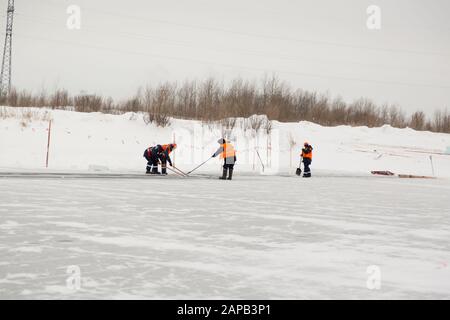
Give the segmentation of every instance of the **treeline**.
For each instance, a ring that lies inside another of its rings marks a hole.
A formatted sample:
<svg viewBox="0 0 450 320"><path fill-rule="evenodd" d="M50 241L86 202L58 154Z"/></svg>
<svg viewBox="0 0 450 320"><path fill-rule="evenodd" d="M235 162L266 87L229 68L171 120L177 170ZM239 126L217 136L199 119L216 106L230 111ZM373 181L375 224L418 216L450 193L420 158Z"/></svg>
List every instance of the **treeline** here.
<svg viewBox="0 0 450 320"><path fill-rule="evenodd" d="M289 122L304 120L313 122L326 126L346 125L376 127L386 124L400 128L408 127L419 130L450 133L450 115L447 110L435 112L434 116L429 118L420 110L408 116L396 105L377 105L368 99L362 98L347 104L340 98L331 98L327 95L298 89L294 90L284 82L279 81L276 77L262 79L259 83L236 79L225 85L211 78L204 81L187 81L180 84L167 82L154 87L139 89L136 95L124 101L116 102L111 98L84 94L72 96L65 90L57 90L51 94L44 92L35 95L25 91L18 92L14 88L7 97L0 97L0 104L15 107L46 107L84 112L98 112L118 114L126 112L147 112L149 121L164 126L168 124L170 117L200 120L207 122L216 121L237 117L249 117L253 115L267 115L268 119Z"/></svg>

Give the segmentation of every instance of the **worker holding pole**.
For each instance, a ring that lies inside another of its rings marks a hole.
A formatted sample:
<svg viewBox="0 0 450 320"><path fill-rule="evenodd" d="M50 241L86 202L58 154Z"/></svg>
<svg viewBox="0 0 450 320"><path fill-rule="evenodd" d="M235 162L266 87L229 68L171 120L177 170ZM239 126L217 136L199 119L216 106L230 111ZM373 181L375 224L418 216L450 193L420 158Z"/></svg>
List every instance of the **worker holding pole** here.
<svg viewBox="0 0 450 320"><path fill-rule="evenodd" d="M237 159L236 156L236 152L232 144L228 142L223 138L222 138L217 141L220 145L220 146L217 150L212 156L213 158L219 155L221 159L224 159L223 172L222 177L220 177L220 179L225 180L225 179L229 180L233 180L232 179L234 168L235 163ZM227 172L228 174L228 179L227 176Z"/></svg>

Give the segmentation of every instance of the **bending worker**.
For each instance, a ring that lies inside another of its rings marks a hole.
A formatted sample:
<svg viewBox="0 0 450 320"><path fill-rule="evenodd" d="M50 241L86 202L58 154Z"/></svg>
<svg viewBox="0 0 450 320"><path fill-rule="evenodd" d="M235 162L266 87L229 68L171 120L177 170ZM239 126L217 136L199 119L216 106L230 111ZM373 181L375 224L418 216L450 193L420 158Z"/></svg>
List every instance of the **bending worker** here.
<svg viewBox="0 0 450 320"><path fill-rule="evenodd" d="M163 175L166 175L167 173L167 161L171 167L172 166L172 162L170 157L170 153L175 149L176 149L177 145L175 144L167 144L161 146L161 150L158 154L158 156L161 162L161 170Z"/></svg>
<svg viewBox="0 0 450 320"><path fill-rule="evenodd" d="M159 154L162 150L161 144L156 146L147 148L144 152L143 156L147 161L146 170L146 174L159 174L158 170Z"/></svg>

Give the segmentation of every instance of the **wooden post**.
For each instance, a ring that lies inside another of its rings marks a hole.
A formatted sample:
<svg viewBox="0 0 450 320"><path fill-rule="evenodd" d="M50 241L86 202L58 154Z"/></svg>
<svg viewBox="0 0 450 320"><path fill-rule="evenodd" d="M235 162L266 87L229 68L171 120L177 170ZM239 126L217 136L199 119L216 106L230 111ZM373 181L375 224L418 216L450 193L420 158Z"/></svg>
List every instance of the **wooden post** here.
<svg viewBox="0 0 450 320"><path fill-rule="evenodd" d="M290 168L292 168L292 145L290 145Z"/></svg>
<svg viewBox="0 0 450 320"><path fill-rule="evenodd" d="M255 171L255 151L253 150L252 154L253 152L253 161L252 170ZM250 152L250 147L248 151ZM256 146L255 149L256 151Z"/></svg>
<svg viewBox="0 0 450 320"><path fill-rule="evenodd" d="M173 160L173 165L175 166L176 149L174 149ZM173 133L173 144L176 144L175 133Z"/></svg>
<svg viewBox="0 0 450 320"><path fill-rule="evenodd" d="M48 135L47 153L46 158L46 168L48 168L49 154L50 141L51 133L51 120L49 120Z"/></svg>
<svg viewBox="0 0 450 320"><path fill-rule="evenodd" d="M435 176L434 165L433 166L432 156L430 155L429 157L430 159L432 171L432 176L434 177Z"/></svg>

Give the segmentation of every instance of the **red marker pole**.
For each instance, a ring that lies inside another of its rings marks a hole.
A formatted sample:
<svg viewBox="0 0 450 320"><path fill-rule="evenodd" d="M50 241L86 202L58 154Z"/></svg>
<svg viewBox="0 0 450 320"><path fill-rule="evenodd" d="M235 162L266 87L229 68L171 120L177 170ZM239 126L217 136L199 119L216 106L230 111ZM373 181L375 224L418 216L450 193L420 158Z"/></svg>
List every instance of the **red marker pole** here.
<svg viewBox="0 0 450 320"><path fill-rule="evenodd" d="M176 153L176 149L174 150L173 159L173 164L175 167L175 159ZM177 143L176 142L175 137L175 133L173 133L173 144Z"/></svg>
<svg viewBox="0 0 450 320"><path fill-rule="evenodd" d="M49 120L48 135L47 153L46 160L46 168L48 168L49 152L50 143L51 131L51 120Z"/></svg>

